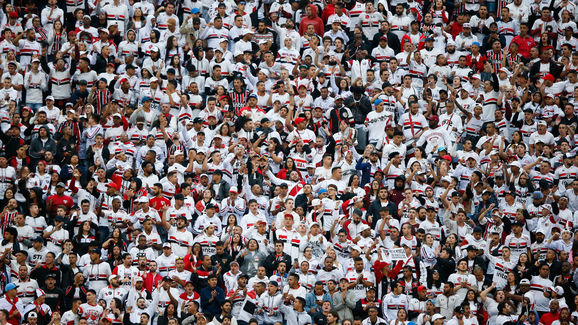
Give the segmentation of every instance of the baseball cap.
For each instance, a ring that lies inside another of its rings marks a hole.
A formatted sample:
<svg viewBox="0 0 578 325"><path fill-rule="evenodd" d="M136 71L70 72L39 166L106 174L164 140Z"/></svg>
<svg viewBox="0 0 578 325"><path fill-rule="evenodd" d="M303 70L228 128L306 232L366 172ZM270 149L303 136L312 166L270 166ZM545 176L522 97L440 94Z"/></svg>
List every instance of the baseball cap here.
<svg viewBox="0 0 578 325"><path fill-rule="evenodd" d="M440 319L444 319L446 318L442 315L438 313L439 314L434 314L432 317L432 321L434 321Z"/></svg>
<svg viewBox="0 0 578 325"><path fill-rule="evenodd" d="M10 283L8 284L7 284L5 288L5 292L9 292L8 291L16 289L17 287L14 283Z"/></svg>
<svg viewBox="0 0 578 325"><path fill-rule="evenodd" d="M552 74L548 73L542 77L542 80L548 80L554 82L555 80L554 76Z"/></svg>

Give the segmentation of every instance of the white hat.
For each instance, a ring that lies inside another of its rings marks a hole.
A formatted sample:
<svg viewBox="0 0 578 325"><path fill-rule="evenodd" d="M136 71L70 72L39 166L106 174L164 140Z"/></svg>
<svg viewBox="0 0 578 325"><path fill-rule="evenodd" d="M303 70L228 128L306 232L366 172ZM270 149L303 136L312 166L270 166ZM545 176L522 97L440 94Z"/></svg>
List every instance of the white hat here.
<svg viewBox="0 0 578 325"><path fill-rule="evenodd" d="M355 244L350 246L350 250L355 250L360 252L364 252L363 251L360 246L359 246Z"/></svg>
<svg viewBox="0 0 578 325"><path fill-rule="evenodd" d="M521 285L529 285L531 284L529 280L527 279L523 279L518 283Z"/></svg>
<svg viewBox="0 0 578 325"><path fill-rule="evenodd" d="M471 28L471 24L469 23L464 23L462 27L465 28Z"/></svg>
<svg viewBox="0 0 578 325"><path fill-rule="evenodd" d="M164 248L167 247L171 247L171 244L168 242L164 242L166 243L163 243L162 247Z"/></svg>
<svg viewBox="0 0 578 325"><path fill-rule="evenodd" d="M564 295L564 291L563 287L559 286L556 286L554 289L554 291L558 294L556 295L560 296Z"/></svg>
<svg viewBox="0 0 578 325"><path fill-rule="evenodd" d="M432 321L434 321L440 319L444 319L446 318L442 315L438 313L436 315L435 313L432 317Z"/></svg>
<svg viewBox="0 0 578 325"><path fill-rule="evenodd" d="M317 199L313 199L312 201L312 205L315 206L317 206L321 204L321 200Z"/></svg>
<svg viewBox="0 0 578 325"><path fill-rule="evenodd" d="M27 317L28 318L38 318L37 315L37 313L35 312L30 312Z"/></svg>
<svg viewBox="0 0 578 325"><path fill-rule="evenodd" d="M174 156L180 155L184 155L184 154L181 150L177 150L174 152Z"/></svg>
<svg viewBox="0 0 578 325"><path fill-rule="evenodd" d="M236 57L240 55L243 55L243 51L239 50L236 50L234 53L234 57Z"/></svg>
<svg viewBox="0 0 578 325"><path fill-rule="evenodd" d="M268 77L270 76L270 71L268 69L264 68L264 69L259 70Z"/></svg>
<svg viewBox="0 0 578 325"><path fill-rule="evenodd" d="M151 84L153 82L158 82L158 78L156 77L151 77L150 80Z"/></svg>
<svg viewBox="0 0 578 325"><path fill-rule="evenodd" d="M243 30L243 34L254 34L254 32L250 29L247 28Z"/></svg>
<svg viewBox="0 0 578 325"><path fill-rule="evenodd" d="M137 199L136 200L137 203L145 203L149 201L149 200L147 196L142 196Z"/></svg>
<svg viewBox="0 0 578 325"><path fill-rule="evenodd" d="M54 101L56 99L54 97L50 95L51 96L47 96L46 99L46 100L50 100Z"/></svg>
<svg viewBox="0 0 578 325"><path fill-rule="evenodd" d="M109 276L108 281L111 282L112 280L113 279L119 277L119 275L117 274L113 274Z"/></svg>
<svg viewBox="0 0 578 325"><path fill-rule="evenodd" d="M135 284L137 282L141 282L145 280L141 277L139 276L135 277L134 280Z"/></svg>
<svg viewBox="0 0 578 325"><path fill-rule="evenodd" d="M229 190L229 193L234 193L238 194L239 190L238 192L238 187L236 186L231 186Z"/></svg>
<svg viewBox="0 0 578 325"><path fill-rule="evenodd" d="M362 224L361 224L359 232L363 232L364 231L370 229L370 226L364 223Z"/></svg>
<svg viewBox="0 0 578 325"><path fill-rule="evenodd" d="M156 46L152 46L150 49L151 52L159 52L159 48Z"/></svg>
<svg viewBox="0 0 578 325"><path fill-rule="evenodd" d="M452 40L448 40L446 46L456 46L456 43Z"/></svg>
<svg viewBox="0 0 578 325"><path fill-rule="evenodd" d="M449 183L453 182L452 181L452 178L449 176L445 176L441 177L441 179L442 182L445 181Z"/></svg>
<svg viewBox="0 0 578 325"><path fill-rule="evenodd" d="M521 163L519 161L515 161L511 163L510 166L511 167L515 167L522 168Z"/></svg>
<svg viewBox="0 0 578 325"><path fill-rule="evenodd" d="M111 116L116 117L122 118L122 117L120 113L116 113Z"/></svg>
<svg viewBox="0 0 578 325"><path fill-rule="evenodd" d="M314 226L319 226L320 228L320 224L318 222L314 222L310 224L309 229L310 229Z"/></svg>

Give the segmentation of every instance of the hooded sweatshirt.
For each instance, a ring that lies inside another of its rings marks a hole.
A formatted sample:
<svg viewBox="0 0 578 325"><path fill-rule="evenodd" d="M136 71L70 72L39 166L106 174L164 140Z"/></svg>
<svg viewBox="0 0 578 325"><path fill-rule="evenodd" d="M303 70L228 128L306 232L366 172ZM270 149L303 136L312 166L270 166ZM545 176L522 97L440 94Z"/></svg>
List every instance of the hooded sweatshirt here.
<svg viewBox="0 0 578 325"><path fill-rule="evenodd" d="M300 35L304 35L307 27L310 23L311 24L315 27L315 33L321 37L324 33L324 24L322 19L318 17L317 12L317 7L314 5L308 5L311 9L311 15L304 17L300 23L299 30Z"/></svg>

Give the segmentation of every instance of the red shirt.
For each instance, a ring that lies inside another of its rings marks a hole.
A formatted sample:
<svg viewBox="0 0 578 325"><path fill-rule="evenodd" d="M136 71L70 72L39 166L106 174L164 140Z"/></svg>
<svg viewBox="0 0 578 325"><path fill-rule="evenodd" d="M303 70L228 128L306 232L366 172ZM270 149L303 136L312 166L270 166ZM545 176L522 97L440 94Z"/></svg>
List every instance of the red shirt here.
<svg viewBox="0 0 578 325"><path fill-rule="evenodd" d="M162 280L163 279L161 275L157 273L153 276L150 272L145 274L143 278L144 282L144 288L149 292L153 292L153 290L157 288L159 284Z"/></svg>
<svg viewBox="0 0 578 325"><path fill-rule="evenodd" d="M525 38L521 37L520 35L516 35L512 40L511 43L515 43L519 46L518 53L527 59L530 58L530 49L535 46L536 46L536 44L533 38L529 36Z"/></svg>
<svg viewBox="0 0 578 325"><path fill-rule="evenodd" d="M543 314L543 315L540 319L540 323L544 324L545 325L551 325L554 321L559 319L559 313L555 313L550 312Z"/></svg>
<svg viewBox="0 0 578 325"><path fill-rule="evenodd" d="M62 205L66 206L68 210L69 209L74 205L74 203L73 199L69 196L64 195L60 196L56 194L55 194L48 197L46 203L51 202L51 211L48 212L52 214L56 214L57 207L61 205Z"/></svg>
<svg viewBox="0 0 578 325"><path fill-rule="evenodd" d="M150 199L149 203L150 207L154 208L155 209L160 212L164 206L170 206L170 200L167 199L161 196L160 198L158 197L157 197Z"/></svg>

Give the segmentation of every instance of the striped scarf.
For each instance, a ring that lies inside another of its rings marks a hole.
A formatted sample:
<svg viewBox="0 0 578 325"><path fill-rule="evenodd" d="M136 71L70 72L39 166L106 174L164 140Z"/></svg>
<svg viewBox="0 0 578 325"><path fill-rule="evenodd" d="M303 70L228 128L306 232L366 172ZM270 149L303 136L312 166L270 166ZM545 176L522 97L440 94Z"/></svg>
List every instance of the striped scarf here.
<svg viewBox="0 0 578 325"><path fill-rule="evenodd" d="M36 29L37 37L37 41L41 42L47 40L47 33L45 29L41 27L39 27Z"/></svg>
<svg viewBox="0 0 578 325"><path fill-rule="evenodd" d="M54 37L53 45L51 53L54 54L60 51L61 48L63 43L63 38L61 33L57 33Z"/></svg>

